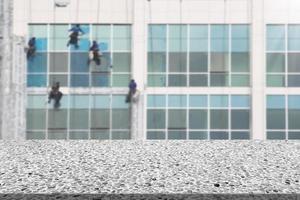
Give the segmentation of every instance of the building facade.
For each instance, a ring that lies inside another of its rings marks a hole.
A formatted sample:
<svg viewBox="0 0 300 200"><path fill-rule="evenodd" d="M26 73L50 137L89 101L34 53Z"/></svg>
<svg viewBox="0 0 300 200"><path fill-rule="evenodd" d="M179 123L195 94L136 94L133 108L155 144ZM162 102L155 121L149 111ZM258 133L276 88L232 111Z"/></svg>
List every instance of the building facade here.
<svg viewBox="0 0 300 200"><path fill-rule="evenodd" d="M293 139L300 139L300 127L298 121L300 117L300 55L300 2L296 0L113 0L69 0L65 7L55 6L55 0L15 0L14 5L14 34L28 39L32 37L37 37L37 52L33 59L27 61L26 85L26 139L162 139L202 140ZM53 105L46 102L49 89L55 82L60 82L63 95L60 109L53 109ZM70 28L79 23L84 33L80 38L79 48L67 47ZM98 41L102 53L101 65L88 64L89 50L92 41ZM137 103L126 104L125 99L128 89L128 82L134 78L138 84L139 96Z"/></svg>

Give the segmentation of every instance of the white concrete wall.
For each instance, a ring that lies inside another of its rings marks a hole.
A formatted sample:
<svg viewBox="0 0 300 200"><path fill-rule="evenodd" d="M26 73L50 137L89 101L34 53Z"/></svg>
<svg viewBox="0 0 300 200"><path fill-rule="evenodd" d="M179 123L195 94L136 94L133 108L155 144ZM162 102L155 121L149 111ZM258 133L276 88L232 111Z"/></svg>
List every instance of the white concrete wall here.
<svg viewBox="0 0 300 200"><path fill-rule="evenodd" d="M144 98L147 93L171 94L172 93L202 94L247 94L252 95L252 130L254 139L265 139L265 95L279 93L300 94L300 88L282 88L278 89L265 87L265 24L290 23L296 23L300 24L300 0L150 0L70 0L70 5L65 8L54 8L54 0L14 0L14 33L17 35L26 36L28 23L98 23L121 24L132 24L133 30L132 43L133 49L133 76L137 81ZM176 24L180 23L187 24L252 24L251 40L252 56L252 83L250 88L191 88L187 89L177 88L147 88L146 84L147 72L147 23ZM146 98L139 105L138 119L134 127L139 131L135 134L135 138L144 138L145 130L146 116L145 112Z"/></svg>

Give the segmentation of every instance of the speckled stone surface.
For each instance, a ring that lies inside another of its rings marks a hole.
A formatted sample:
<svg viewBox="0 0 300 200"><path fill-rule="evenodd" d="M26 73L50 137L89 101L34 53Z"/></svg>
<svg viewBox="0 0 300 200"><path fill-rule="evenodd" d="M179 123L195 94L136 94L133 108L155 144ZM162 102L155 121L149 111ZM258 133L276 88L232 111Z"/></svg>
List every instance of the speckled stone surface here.
<svg viewBox="0 0 300 200"><path fill-rule="evenodd" d="M96 194L100 193L145 194L168 193L182 194L205 193L229 193L233 194L246 193L274 194L278 193L285 194L293 194L300 193L300 142L292 141L197 141L155 141L151 142L133 141L34 141L18 142L0 141L0 193L79 193Z"/></svg>

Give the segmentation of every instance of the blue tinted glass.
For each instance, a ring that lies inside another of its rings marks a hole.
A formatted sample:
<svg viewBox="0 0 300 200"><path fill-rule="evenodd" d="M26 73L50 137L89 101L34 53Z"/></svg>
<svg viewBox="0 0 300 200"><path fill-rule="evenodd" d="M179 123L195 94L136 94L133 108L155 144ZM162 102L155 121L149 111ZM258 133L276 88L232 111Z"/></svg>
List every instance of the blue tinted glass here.
<svg viewBox="0 0 300 200"><path fill-rule="evenodd" d="M166 38L166 25L150 25L148 31L149 37L152 38Z"/></svg>
<svg viewBox="0 0 300 200"><path fill-rule="evenodd" d="M70 108L83 109L88 109L89 107L89 96L87 95L71 95L70 98Z"/></svg>
<svg viewBox="0 0 300 200"><path fill-rule="evenodd" d="M88 61L89 57L88 53L71 53L71 72L89 72L89 70Z"/></svg>
<svg viewBox="0 0 300 200"><path fill-rule="evenodd" d="M92 96L92 102L91 107L94 108L110 108L110 96L102 95L95 95L97 96Z"/></svg>
<svg viewBox="0 0 300 200"><path fill-rule="evenodd" d="M267 28L267 50L272 51L284 51L285 49L285 27L282 25L268 25Z"/></svg>
<svg viewBox="0 0 300 200"><path fill-rule="evenodd" d="M229 38L229 26L227 25L211 25L211 38Z"/></svg>
<svg viewBox="0 0 300 200"><path fill-rule="evenodd" d="M128 104L125 102L126 98L125 95L113 95L112 100L112 108L128 108Z"/></svg>
<svg viewBox="0 0 300 200"><path fill-rule="evenodd" d="M45 101L46 103L47 97L44 95L30 95L28 96L27 97L27 108L36 109L42 109L46 107Z"/></svg>
<svg viewBox="0 0 300 200"><path fill-rule="evenodd" d="M232 25L232 38L236 38L234 39L241 38L248 38L249 36L249 26L247 25Z"/></svg>
<svg viewBox="0 0 300 200"><path fill-rule="evenodd" d="M185 25L170 25L169 28L169 51L172 52L185 52L187 49L187 26Z"/></svg>
<svg viewBox="0 0 300 200"><path fill-rule="evenodd" d="M90 46L90 42L89 39L83 38L81 38L78 42L79 47L76 49L74 45L71 45L71 51L88 51Z"/></svg>
<svg viewBox="0 0 300 200"><path fill-rule="evenodd" d="M155 39L149 38L148 45L148 51L153 52L162 52L166 51L166 39Z"/></svg>
<svg viewBox="0 0 300 200"><path fill-rule="evenodd" d="M33 72L46 72L47 70L47 54L45 53L35 53L37 54L33 57L27 60L28 72L28 73Z"/></svg>
<svg viewBox="0 0 300 200"><path fill-rule="evenodd" d="M205 95L191 95L189 98L189 106L192 107L207 107L207 96Z"/></svg>
<svg viewBox="0 0 300 200"><path fill-rule="evenodd" d="M85 37L89 37L88 36L90 32L90 26L86 24L80 24L80 26L81 30L85 33L83 34ZM75 24L72 24L71 27L75 27Z"/></svg>
<svg viewBox="0 0 300 200"><path fill-rule="evenodd" d="M250 105L250 100L248 95L232 95L231 98L231 106L234 107L244 107L248 108Z"/></svg>
<svg viewBox="0 0 300 200"><path fill-rule="evenodd" d="M228 52L229 48L229 29L228 25L212 25L211 28L211 51L214 52Z"/></svg>
<svg viewBox="0 0 300 200"><path fill-rule="evenodd" d="M148 95L147 102L148 107L165 107L166 105L166 96L164 95Z"/></svg>
<svg viewBox="0 0 300 200"><path fill-rule="evenodd" d="M267 97L267 108L273 109L280 108L282 109L285 108L285 96L281 95L270 95L268 96Z"/></svg>
<svg viewBox="0 0 300 200"><path fill-rule="evenodd" d="M27 75L27 87L46 87L46 75Z"/></svg>
<svg viewBox="0 0 300 200"><path fill-rule="evenodd" d="M36 51L47 51L47 39L45 38L36 38Z"/></svg>
<svg viewBox="0 0 300 200"><path fill-rule="evenodd" d="M187 96L185 95L169 95L168 102L168 107L186 107L187 105Z"/></svg>
<svg viewBox="0 0 300 200"><path fill-rule="evenodd" d="M71 87L88 87L89 85L89 75L72 75L71 78Z"/></svg>
<svg viewBox="0 0 300 200"><path fill-rule="evenodd" d="M285 26L283 25L268 25L267 28L267 38L284 38L285 36Z"/></svg>
<svg viewBox="0 0 300 200"><path fill-rule="evenodd" d="M300 25L289 25L288 30L288 49L291 51L299 51L300 49Z"/></svg>
<svg viewBox="0 0 300 200"><path fill-rule="evenodd" d="M208 37L208 26L206 25L190 25L190 37L193 38L203 38L207 39Z"/></svg>
<svg viewBox="0 0 300 200"><path fill-rule="evenodd" d="M247 39L232 39L232 44L231 51L234 52L248 52L249 50L249 40Z"/></svg>
<svg viewBox="0 0 300 200"><path fill-rule="evenodd" d="M294 95L292 96L288 96L288 108L293 109L300 109L300 96L298 95Z"/></svg>
<svg viewBox="0 0 300 200"><path fill-rule="evenodd" d="M109 79L110 75L108 74L103 73L105 74L98 73L100 74L92 74L92 86L95 87L108 87L110 84L110 77Z"/></svg>
<svg viewBox="0 0 300 200"><path fill-rule="evenodd" d="M190 28L190 51L193 52L207 52L208 50L208 26L206 25L191 25Z"/></svg>
<svg viewBox="0 0 300 200"><path fill-rule="evenodd" d="M60 108L62 109L66 109L69 108L69 96L67 95L63 95L60 102L61 104ZM51 104L48 104L48 108L53 108L54 101L51 101Z"/></svg>
<svg viewBox="0 0 300 200"><path fill-rule="evenodd" d="M210 107L228 107L228 96L226 95L212 95L210 98Z"/></svg>

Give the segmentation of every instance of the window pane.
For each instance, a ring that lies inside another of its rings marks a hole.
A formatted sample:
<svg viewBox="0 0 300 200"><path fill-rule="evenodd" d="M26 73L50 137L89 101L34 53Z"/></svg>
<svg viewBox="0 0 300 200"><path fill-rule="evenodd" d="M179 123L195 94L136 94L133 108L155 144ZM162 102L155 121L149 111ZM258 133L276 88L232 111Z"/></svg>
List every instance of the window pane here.
<svg viewBox="0 0 300 200"><path fill-rule="evenodd" d="M182 87L187 86L187 76L185 75L169 75L169 84L167 84L171 87Z"/></svg>
<svg viewBox="0 0 300 200"><path fill-rule="evenodd" d="M250 96L246 95L232 95L231 98L231 107L238 107L243 108L241 107L248 108L250 105Z"/></svg>
<svg viewBox="0 0 300 200"><path fill-rule="evenodd" d="M59 109L61 110L54 109L56 110L53 109L49 110L48 111L48 128L51 129L67 129L67 121L68 111L65 109Z"/></svg>
<svg viewBox="0 0 300 200"><path fill-rule="evenodd" d="M229 138L228 132L218 131L218 132L216 131L212 131L214 132L210 132L210 139L213 140L228 140Z"/></svg>
<svg viewBox="0 0 300 200"><path fill-rule="evenodd" d="M291 51L299 51L300 49L300 26L298 25L288 25L288 50Z"/></svg>
<svg viewBox="0 0 300 200"><path fill-rule="evenodd" d="M268 95L267 98L267 108L283 108L284 110L285 106L285 96L281 95Z"/></svg>
<svg viewBox="0 0 300 200"><path fill-rule="evenodd" d="M169 53L169 71L172 72L186 72L187 70L187 53Z"/></svg>
<svg viewBox="0 0 300 200"><path fill-rule="evenodd" d="M267 109L267 129L285 129L285 110L283 109Z"/></svg>
<svg viewBox="0 0 300 200"><path fill-rule="evenodd" d="M192 107L207 107L208 99L207 101L207 96L205 95L190 95L189 100L189 106Z"/></svg>
<svg viewBox="0 0 300 200"><path fill-rule="evenodd" d="M27 109L26 114L27 131L28 130L34 130L41 129L45 129L46 125L46 110L44 109Z"/></svg>
<svg viewBox="0 0 300 200"><path fill-rule="evenodd" d="M83 72L87 73L89 72L89 68L88 64L89 54L87 53L76 53L72 52L71 55L71 72Z"/></svg>
<svg viewBox="0 0 300 200"><path fill-rule="evenodd" d="M211 110L210 113L210 128L213 129L227 129L228 127L228 110Z"/></svg>
<svg viewBox="0 0 300 200"><path fill-rule="evenodd" d="M166 96L164 95L148 95L147 102L147 106L150 107L165 107L166 105Z"/></svg>
<svg viewBox="0 0 300 200"><path fill-rule="evenodd" d="M66 51L68 49L67 44L67 43L69 40L69 35L68 28L69 30L69 25L50 25L50 50L62 50Z"/></svg>
<svg viewBox="0 0 300 200"><path fill-rule="evenodd" d="M285 72L285 54L281 53L268 53L267 56L267 72Z"/></svg>
<svg viewBox="0 0 300 200"><path fill-rule="evenodd" d="M203 74L192 74L194 75L190 75L189 85L192 87L204 87L208 86L208 78L207 76L209 75Z"/></svg>
<svg viewBox="0 0 300 200"><path fill-rule="evenodd" d="M89 139L88 132L78 132L73 131L69 133L69 139L74 140L85 140Z"/></svg>
<svg viewBox="0 0 300 200"><path fill-rule="evenodd" d="M43 38L47 38L47 25L29 25L29 33L30 37Z"/></svg>
<svg viewBox="0 0 300 200"><path fill-rule="evenodd" d="M125 50L130 51L131 49L131 27L127 25L114 25L113 28L113 40L114 50Z"/></svg>
<svg viewBox="0 0 300 200"><path fill-rule="evenodd" d="M291 140L300 140L300 132L289 132L288 135L288 139Z"/></svg>
<svg viewBox="0 0 300 200"><path fill-rule="evenodd" d="M207 129L207 110L190 110L189 113L189 128L192 129Z"/></svg>
<svg viewBox="0 0 300 200"><path fill-rule="evenodd" d="M172 52L186 52L187 50L187 26L185 25L169 25L169 51Z"/></svg>
<svg viewBox="0 0 300 200"><path fill-rule="evenodd" d="M285 75L267 75L267 86L270 87L284 87L285 85Z"/></svg>
<svg viewBox="0 0 300 200"><path fill-rule="evenodd" d="M166 75L148 75L148 86L153 87L165 87L166 85Z"/></svg>
<svg viewBox="0 0 300 200"><path fill-rule="evenodd" d="M130 132L128 131L113 131L112 134L112 139L115 140L126 140L130 139Z"/></svg>
<svg viewBox="0 0 300 200"><path fill-rule="evenodd" d="M289 129L300 129L300 125L299 121L300 117L300 109L289 109L288 112L288 123Z"/></svg>
<svg viewBox="0 0 300 200"><path fill-rule="evenodd" d="M300 53L289 53L288 56L288 72L295 72L299 73L300 71Z"/></svg>
<svg viewBox="0 0 300 200"><path fill-rule="evenodd" d="M131 70L131 53L114 53L113 56L113 71L116 72L130 72Z"/></svg>
<svg viewBox="0 0 300 200"><path fill-rule="evenodd" d="M62 130L57 131L51 130L52 131L48 131L48 139L53 140L66 140L67 138L67 132L65 131L60 131Z"/></svg>
<svg viewBox="0 0 300 200"><path fill-rule="evenodd" d="M236 87L248 87L250 84L250 80L248 79L250 79L249 75L244 75L234 74L233 76L232 74L231 81L231 86Z"/></svg>
<svg viewBox="0 0 300 200"><path fill-rule="evenodd" d="M125 101L126 96L124 95L113 95L112 100L112 108L121 108L128 109L129 107L129 106Z"/></svg>
<svg viewBox="0 0 300 200"><path fill-rule="evenodd" d="M45 105L47 98L45 95L28 95L27 98L27 108L37 109L41 109L46 108L46 103Z"/></svg>
<svg viewBox="0 0 300 200"><path fill-rule="evenodd" d="M233 53L231 54L232 70L234 72L249 72L250 61L249 54L247 53Z"/></svg>
<svg viewBox="0 0 300 200"><path fill-rule="evenodd" d="M48 84L49 86L53 85L57 82L61 83L60 84L60 86L64 87L68 87L69 83L68 85L68 75L55 74L54 76L54 74L50 74L49 78L49 82Z"/></svg>
<svg viewBox="0 0 300 200"><path fill-rule="evenodd" d="M208 54L206 53L191 53L189 54L190 58L190 61L189 59L190 65L190 72L207 72L208 70Z"/></svg>
<svg viewBox="0 0 300 200"><path fill-rule="evenodd" d="M166 119L165 121L166 115L165 110L148 110L147 113L147 129L165 129L166 125Z"/></svg>
<svg viewBox="0 0 300 200"><path fill-rule="evenodd" d="M91 131L91 139L94 140L109 140L109 131Z"/></svg>
<svg viewBox="0 0 300 200"><path fill-rule="evenodd" d="M78 47L77 49L74 45L70 45L71 49L71 52L78 51L76 52L82 51L80 52L87 51L88 51L91 44L90 43L89 39L85 38L81 38L83 37L87 37L84 35L78 40Z"/></svg>
<svg viewBox="0 0 300 200"><path fill-rule="evenodd" d="M168 110L168 128L171 129L185 129L187 124L186 123L186 110Z"/></svg>
<svg viewBox="0 0 300 200"><path fill-rule="evenodd" d="M27 87L45 87L46 85L46 75L27 75Z"/></svg>
<svg viewBox="0 0 300 200"><path fill-rule="evenodd" d="M116 74L114 75L113 76L113 86L116 87L127 87L129 83L130 79L130 75L128 74Z"/></svg>
<svg viewBox="0 0 300 200"><path fill-rule="evenodd" d="M168 102L168 107L172 107L183 108L187 106L187 96L185 95L169 95Z"/></svg>
<svg viewBox="0 0 300 200"><path fill-rule="evenodd" d="M163 131L148 131L147 134L147 140L164 140L166 137L165 132Z"/></svg>
<svg viewBox="0 0 300 200"><path fill-rule="evenodd" d="M179 131L168 131L168 139L173 140L186 140L187 138L186 131L181 130Z"/></svg>
<svg viewBox="0 0 300 200"><path fill-rule="evenodd" d="M91 129L100 129L98 130L105 129L109 129L110 127L110 110L108 109L92 109L91 112Z"/></svg>
<svg viewBox="0 0 300 200"><path fill-rule="evenodd" d="M165 72L166 70L166 53L148 53L148 72Z"/></svg>
<svg viewBox="0 0 300 200"><path fill-rule="evenodd" d="M228 52L229 50L229 26L227 25L211 25L211 51L214 52Z"/></svg>
<svg viewBox="0 0 300 200"><path fill-rule="evenodd" d="M208 26L206 25L190 25L190 52L207 52L208 50Z"/></svg>
<svg viewBox="0 0 300 200"><path fill-rule="evenodd" d="M289 75L288 78L288 86L291 87L300 87L300 75Z"/></svg>
<svg viewBox="0 0 300 200"><path fill-rule="evenodd" d="M109 87L110 85L110 74L106 73L93 73L91 74L92 82L92 87Z"/></svg>
<svg viewBox="0 0 300 200"><path fill-rule="evenodd" d="M267 139L270 140L285 140L286 136L285 137L285 132L267 132Z"/></svg>
<svg viewBox="0 0 300 200"><path fill-rule="evenodd" d="M228 57L228 53L211 53L211 67L210 71L213 72L228 72L229 67L228 66L229 61Z"/></svg>
<svg viewBox="0 0 300 200"><path fill-rule="evenodd" d="M108 108L106 109L110 108L110 100L111 100L110 96L106 95L94 95L90 98L92 99L91 106L91 108Z"/></svg>
<svg viewBox="0 0 300 200"><path fill-rule="evenodd" d="M113 109L112 112L112 129L130 129L130 113L129 109Z"/></svg>
<svg viewBox="0 0 300 200"><path fill-rule="evenodd" d="M45 133L46 132L37 131L39 132L33 131L27 131L26 134L26 139L29 140L44 140L46 136Z"/></svg>
<svg viewBox="0 0 300 200"><path fill-rule="evenodd" d="M57 53L50 53L50 72L68 72L68 53L64 53L61 52Z"/></svg>
<svg viewBox="0 0 300 200"><path fill-rule="evenodd" d="M166 25L149 25L149 30L148 35L149 33L148 50L150 52L162 52L166 51Z"/></svg>
<svg viewBox="0 0 300 200"><path fill-rule="evenodd" d="M267 28L267 50L270 51L284 51L285 49L285 26L283 25L268 25Z"/></svg>
<svg viewBox="0 0 300 200"><path fill-rule="evenodd" d="M190 131L189 134L189 139L192 140L206 140L208 139L208 135L207 132L203 131Z"/></svg>
<svg viewBox="0 0 300 200"><path fill-rule="evenodd" d="M210 107L228 107L229 103L228 96L226 95L211 95L210 100Z"/></svg>
<svg viewBox="0 0 300 200"><path fill-rule="evenodd" d="M249 140L250 138L250 134L249 132L237 131L235 132L231 132L231 139L234 140Z"/></svg>
<svg viewBox="0 0 300 200"><path fill-rule="evenodd" d="M87 109L70 109L70 129L88 129L89 127L89 110Z"/></svg>
<svg viewBox="0 0 300 200"><path fill-rule="evenodd" d="M89 87L89 75L73 75L75 74L71 75L71 87Z"/></svg>
<svg viewBox="0 0 300 200"><path fill-rule="evenodd" d="M234 129L248 129L250 128L249 123L250 117L249 110L232 110L231 113L231 128Z"/></svg>
<svg viewBox="0 0 300 200"><path fill-rule="evenodd" d="M27 72L30 73L42 73L42 72L46 73L47 71L47 53L36 53L34 57L32 59L28 59L27 62Z"/></svg>

